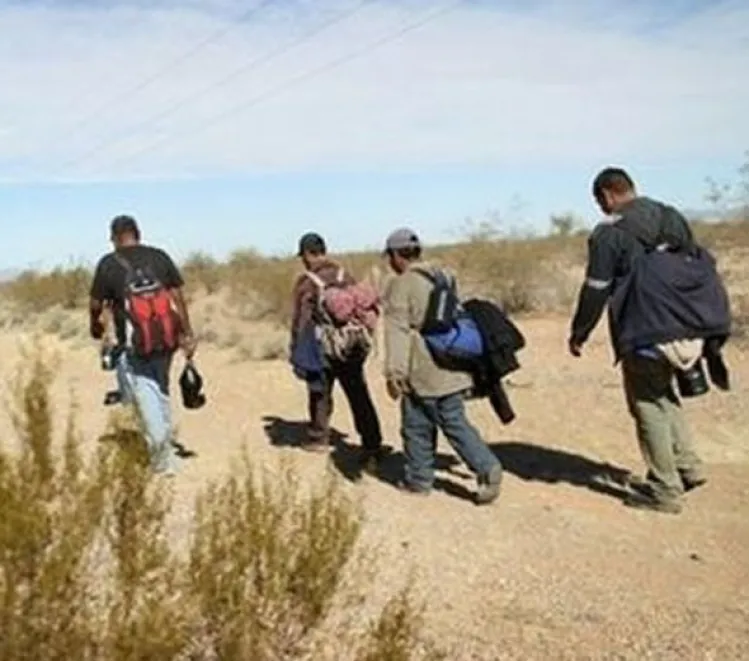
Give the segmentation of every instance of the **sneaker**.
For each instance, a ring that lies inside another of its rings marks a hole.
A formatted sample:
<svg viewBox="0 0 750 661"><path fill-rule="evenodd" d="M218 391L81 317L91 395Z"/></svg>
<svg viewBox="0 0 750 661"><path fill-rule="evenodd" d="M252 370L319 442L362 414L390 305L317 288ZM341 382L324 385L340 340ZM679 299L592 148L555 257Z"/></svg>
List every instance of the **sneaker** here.
<svg viewBox="0 0 750 661"><path fill-rule="evenodd" d="M502 465L498 463L485 475L478 477L478 486L475 498L476 504L481 505L493 503L499 497L501 484L503 475Z"/></svg>
<svg viewBox="0 0 750 661"><path fill-rule="evenodd" d="M429 496L431 489L420 486L406 481L403 479L396 483L396 488L401 491L405 493L410 495L421 496Z"/></svg>
<svg viewBox="0 0 750 661"><path fill-rule="evenodd" d="M301 449L309 452L318 453L324 453L329 452L330 448L330 444L325 440L309 440L301 445Z"/></svg>
<svg viewBox="0 0 750 661"><path fill-rule="evenodd" d="M705 485L708 481L706 477L698 475L696 476L684 474L681 474L682 481L684 490L686 493Z"/></svg>
<svg viewBox="0 0 750 661"><path fill-rule="evenodd" d="M653 495L638 491L628 495L622 502L625 506L637 509L645 509L663 513L678 514L682 512L682 506L678 499L672 498L659 498Z"/></svg>

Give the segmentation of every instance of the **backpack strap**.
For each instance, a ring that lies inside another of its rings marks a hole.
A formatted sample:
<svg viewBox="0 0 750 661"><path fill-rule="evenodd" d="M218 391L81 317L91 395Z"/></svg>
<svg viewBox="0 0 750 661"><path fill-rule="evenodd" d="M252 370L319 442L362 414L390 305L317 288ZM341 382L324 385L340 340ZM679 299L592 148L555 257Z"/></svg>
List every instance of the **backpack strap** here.
<svg viewBox="0 0 750 661"><path fill-rule="evenodd" d="M417 268L412 268L411 270L428 280L433 286L437 286L443 282L452 288L455 288L455 279L447 275L442 271L438 271L438 274L431 273L425 269Z"/></svg>
<svg viewBox="0 0 750 661"><path fill-rule="evenodd" d="M325 289L326 285L322 278L312 271L308 270L304 273L321 291Z"/></svg>
<svg viewBox="0 0 750 661"><path fill-rule="evenodd" d="M113 254L114 259L124 268L129 275L133 275L134 271L133 267L130 263L126 258L116 251L114 251Z"/></svg>

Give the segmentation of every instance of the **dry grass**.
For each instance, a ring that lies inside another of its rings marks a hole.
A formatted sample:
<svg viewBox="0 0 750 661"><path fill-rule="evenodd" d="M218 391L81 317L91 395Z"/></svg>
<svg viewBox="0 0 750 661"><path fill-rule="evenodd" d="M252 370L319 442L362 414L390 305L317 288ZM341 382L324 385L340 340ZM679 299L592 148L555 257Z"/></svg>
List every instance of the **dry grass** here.
<svg viewBox="0 0 750 661"><path fill-rule="evenodd" d="M188 547L168 532L173 503L167 485L148 470L142 436L116 420L91 458L82 456L82 441L70 416L61 449L54 440L56 421L49 394L55 371L54 360L38 348L25 359L15 381L11 406L19 444L15 450L0 446L0 602L0 659L136 661L158 660L289 661L297 659L347 659L359 648L362 660L405 661L428 658L420 641L421 615L406 594L388 605L369 629L336 636L339 646L324 658L315 647L336 604L352 606L361 599L362 586L346 583L348 568L374 564L370 552L359 543L361 513L332 479L306 494L291 469L259 476L246 461L241 473L214 484L198 496L192 515Z"/></svg>
<svg viewBox="0 0 750 661"><path fill-rule="evenodd" d="M301 269L295 258L266 258L251 250L237 252L224 264L207 255L195 254L183 266L193 304L204 303L198 325L204 340L235 350L238 360L279 358L286 356L286 339L283 332L291 317L291 288ZM457 270L464 295L487 297L500 303L512 314L541 313L568 313L575 299L586 255L586 234L578 233L540 238L498 239L487 233L474 234L465 242L453 245L430 247L428 257ZM81 333L81 323L70 321L70 314L81 315L90 275L82 266L71 270L58 269L47 274L26 273L3 288L6 324L41 323L45 330L70 337ZM698 238L716 253L737 311L737 328L746 335L747 323L747 293L748 225L746 221L695 224ZM369 277L386 269L376 253L334 255L359 277ZM264 322L263 331L248 339L239 325L245 322Z"/></svg>

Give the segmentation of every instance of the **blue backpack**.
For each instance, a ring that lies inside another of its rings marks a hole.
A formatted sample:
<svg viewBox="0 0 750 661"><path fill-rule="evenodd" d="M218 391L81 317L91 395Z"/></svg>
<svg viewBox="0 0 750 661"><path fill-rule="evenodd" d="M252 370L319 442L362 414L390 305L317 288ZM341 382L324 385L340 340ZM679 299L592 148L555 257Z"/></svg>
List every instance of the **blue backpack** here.
<svg viewBox="0 0 750 661"><path fill-rule="evenodd" d="M482 357L485 350L483 338L473 318L467 315L462 315L455 319L451 328L446 331L423 334L426 343L433 354L446 359L458 361L472 361Z"/></svg>
<svg viewBox="0 0 750 661"><path fill-rule="evenodd" d="M438 364L460 368L481 357L484 353L484 341L474 320L464 312L458 297L455 280L440 271L433 273L420 269L414 269L431 283L432 287L425 315L420 332L433 356Z"/></svg>

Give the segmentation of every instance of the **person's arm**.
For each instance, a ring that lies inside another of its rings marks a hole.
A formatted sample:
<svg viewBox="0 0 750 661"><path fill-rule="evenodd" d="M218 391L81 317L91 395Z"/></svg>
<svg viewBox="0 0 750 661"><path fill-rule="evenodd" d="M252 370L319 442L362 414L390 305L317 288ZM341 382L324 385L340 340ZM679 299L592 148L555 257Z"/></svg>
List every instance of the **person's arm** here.
<svg viewBox="0 0 750 661"><path fill-rule="evenodd" d="M600 320L612 291L617 263L618 254L614 239L614 229L608 226L599 226L590 236L588 248L588 263L584 282L580 290L577 307L572 320L569 347L572 355L580 355L581 349Z"/></svg>
<svg viewBox="0 0 750 661"><path fill-rule="evenodd" d="M107 295L107 288L106 275L103 258L97 265L90 289L89 312L89 331L92 338L96 340L101 340L104 338L106 327L103 317Z"/></svg>
<svg viewBox="0 0 750 661"><path fill-rule="evenodd" d="M164 277L163 282L164 286L168 288L173 299L177 313L179 317L182 333L181 341L182 347L188 360L192 358L196 350L197 342L192 328L187 301L184 292L184 280L178 268L170 256L165 251L160 251L164 264Z"/></svg>
<svg viewBox="0 0 750 661"><path fill-rule="evenodd" d="M290 346L295 346L300 331L309 320L308 310L309 306L306 299L308 295L305 285L307 278L303 273L295 281L292 292L291 301L292 310L290 328Z"/></svg>
<svg viewBox="0 0 750 661"><path fill-rule="evenodd" d="M409 365L411 344L409 293L409 283L406 276L400 276L392 278L384 297L384 332L385 360L384 371L390 395L395 399L404 391L407 381Z"/></svg>

